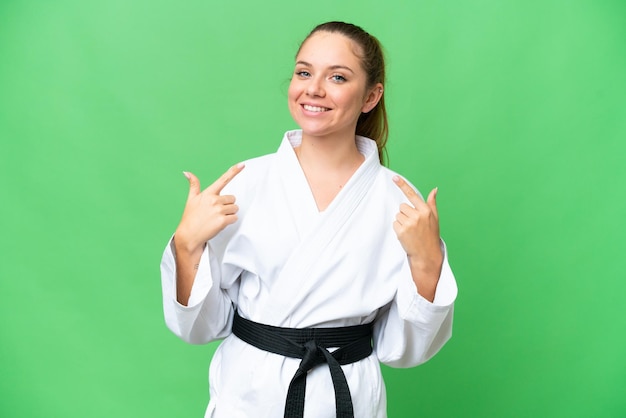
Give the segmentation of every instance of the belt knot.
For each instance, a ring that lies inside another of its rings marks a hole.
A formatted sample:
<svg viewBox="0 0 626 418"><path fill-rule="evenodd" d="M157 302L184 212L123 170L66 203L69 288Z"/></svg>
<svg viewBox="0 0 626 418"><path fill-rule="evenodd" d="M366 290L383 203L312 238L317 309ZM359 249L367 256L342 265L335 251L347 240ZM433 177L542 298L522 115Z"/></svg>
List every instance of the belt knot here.
<svg viewBox="0 0 626 418"><path fill-rule="evenodd" d="M300 373L306 373L312 369L316 366L322 363L320 357L324 359L323 351L328 351L322 347L314 340L310 340L303 344L302 349L302 360L299 366L298 371Z"/></svg>
<svg viewBox="0 0 626 418"><path fill-rule="evenodd" d="M318 365L324 363L328 365L335 394L336 418L354 418L353 406L347 380L340 364L349 364L362 360L372 353L371 339L372 335L372 324L333 328L284 328L261 324L242 318L235 310L232 332L240 339L258 348L280 355L301 359L299 366L290 383L287 395L284 414L284 418L303 418L306 388L306 379L308 372ZM327 347L339 347L332 353L328 352Z"/></svg>

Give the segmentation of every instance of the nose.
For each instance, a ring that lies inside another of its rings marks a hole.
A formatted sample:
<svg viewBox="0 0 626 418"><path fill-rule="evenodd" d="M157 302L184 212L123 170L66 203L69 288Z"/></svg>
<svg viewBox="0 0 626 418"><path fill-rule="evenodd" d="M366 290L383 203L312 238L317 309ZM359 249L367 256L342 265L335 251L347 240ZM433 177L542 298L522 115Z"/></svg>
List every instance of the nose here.
<svg viewBox="0 0 626 418"><path fill-rule="evenodd" d="M324 88L323 90L322 80L316 77L310 79L306 89L306 94L311 97L324 97L325 93Z"/></svg>

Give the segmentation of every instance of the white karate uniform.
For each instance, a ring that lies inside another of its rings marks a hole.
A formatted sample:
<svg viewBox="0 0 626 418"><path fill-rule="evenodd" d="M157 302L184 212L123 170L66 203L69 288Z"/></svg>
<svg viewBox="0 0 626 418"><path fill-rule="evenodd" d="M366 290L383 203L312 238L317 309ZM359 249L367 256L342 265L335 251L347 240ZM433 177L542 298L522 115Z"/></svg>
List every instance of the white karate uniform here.
<svg viewBox="0 0 626 418"><path fill-rule="evenodd" d="M197 345L224 338L214 355L209 370L210 400L205 417L221 418L282 417L288 387L300 361L257 349L231 334L234 303L242 317L264 324L290 328L350 326L374 321L373 353L365 359L342 367L349 385L356 418L386 417L386 395L379 362L395 367L413 367L431 358L451 336L453 305L457 292L456 282L448 264L446 252L434 302L430 303L418 294L410 273L407 257L392 227L400 204L408 200L392 180L394 173L380 164L375 141L357 136L357 146L366 159L325 211L319 212L293 148L301 143L301 131L288 131L277 152L247 161L244 170L235 177L222 193L235 195L239 208L238 221L222 230L205 248L187 307L176 302L176 273L172 243L166 247L161 264L164 312L167 326L183 340ZM328 366L321 364L308 373L304 416L310 418L335 417L335 399Z"/></svg>

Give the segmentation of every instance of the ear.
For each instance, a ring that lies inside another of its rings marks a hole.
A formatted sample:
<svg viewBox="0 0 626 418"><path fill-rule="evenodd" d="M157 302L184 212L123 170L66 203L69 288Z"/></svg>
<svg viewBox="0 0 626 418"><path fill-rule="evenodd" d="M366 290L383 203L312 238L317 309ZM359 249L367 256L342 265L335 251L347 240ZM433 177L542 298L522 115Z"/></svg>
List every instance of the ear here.
<svg viewBox="0 0 626 418"><path fill-rule="evenodd" d="M361 109L362 113L367 113L373 109L378 103L383 96L384 88L382 83L376 83L373 87L368 90L365 97L365 101Z"/></svg>

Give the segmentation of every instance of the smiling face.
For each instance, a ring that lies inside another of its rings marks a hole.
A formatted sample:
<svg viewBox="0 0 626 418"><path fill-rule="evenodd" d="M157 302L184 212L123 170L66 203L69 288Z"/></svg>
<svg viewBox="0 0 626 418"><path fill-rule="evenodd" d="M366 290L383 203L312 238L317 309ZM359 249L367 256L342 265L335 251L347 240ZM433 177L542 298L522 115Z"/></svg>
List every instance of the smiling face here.
<svg viewBox="0 0 626 418"><path fill-rule="evenodd" d="M289 87L288 98L290 112L293 118L303 131L303 137L354 137L358 118L362 112L369 112L376 104L380 98L382 85L367 86L367 78L359 57L355 53L356 45L348 38L340 34L321 31L313 34L303 44L296 58L295 70Z"/></svg>

